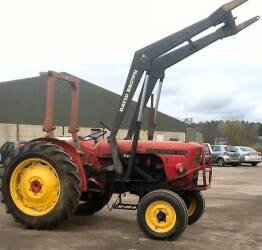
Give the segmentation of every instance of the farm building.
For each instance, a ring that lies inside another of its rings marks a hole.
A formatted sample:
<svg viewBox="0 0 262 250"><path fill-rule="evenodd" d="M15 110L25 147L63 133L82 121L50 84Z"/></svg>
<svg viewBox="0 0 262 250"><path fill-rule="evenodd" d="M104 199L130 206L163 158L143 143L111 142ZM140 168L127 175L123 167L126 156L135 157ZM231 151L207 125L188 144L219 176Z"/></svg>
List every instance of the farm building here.
<svg viewBox="0 0 262 250"><path fill-rule="evenodd" d="M45 135L42 130L45 111L46 87L47 78L38 76L30 78L23 79L5 82L0 83L0 144L8 140L28 140ZM105 123L109 127L111 127L117 108L119 104L120 96L110 91L81 79L80 84L79 111L79 119L80 135L88 135L92 129L101 128L100 122ZM56 136L66 135L70 109L70 99L71 93L69 84L65 84L61 81L57 81L56 88L55 122L56 128ZM155 135L155 139L162 140L168 140L185 141L186 124L165 114L158 112L157 122ZM119 140L125 138L130 121L134 108L134 103L132 103L128 111L127 118L123 123L118 135ZM148 122L149 108L146 108L144 115L143 125L140 136L141 139L146 139Z"/></svg>

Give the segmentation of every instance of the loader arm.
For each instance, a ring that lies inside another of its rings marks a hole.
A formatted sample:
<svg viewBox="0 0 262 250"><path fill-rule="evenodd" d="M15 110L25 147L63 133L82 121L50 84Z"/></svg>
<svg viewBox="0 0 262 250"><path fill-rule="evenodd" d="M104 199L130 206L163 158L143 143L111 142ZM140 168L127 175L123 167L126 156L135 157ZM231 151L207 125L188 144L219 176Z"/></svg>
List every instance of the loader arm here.
<svg viewBox="0 0 262 250"><path fill-rule="evenodd" d="M153 91L158 80L160 83L160 87L157 93L161 93L161 89L163 80L165 76L165 70L186 58L217 41L224 38L235 35L255 22L259 19L258 15L238 25L237 26L236 30L232 30L226 24L222 27L218 29L214 32L203 37L184 46L166 54L155 59L152 64L149 75L149 82L145 100L144 105L144 109ZM138 100L138 104L133 114L133 115L126 139L131 139L134 133L135 128L135 124L137 119L138 110L141 99L141 93ZM159 100L160 94L157 95L154 121L156 121L156 117ZM155 127L155 124L150 124L151 126ZM154 130L152 127L149 129Z"/></svg>
<svg viewBox="0 0 262 250"><path fill-rule="evenodd" d="M124 176L124 179L128 179L132 170L135 157L138 140L141 127L143 111L148 99L154 88L156 80L151 80L150 79L150 73L154 60L187 41L192 47L192 38L211 27L224 23L224 27L228 30L228 34L237 34L237 27L231 11L248 0L234 0L224 5L206 18L184 29L164 38L141 49L136 52L133 59L126 82L122 95L120 99L120 103L116 114L108 141L109 142L112 154L114 169L118 174L123 175L123 167L119 158L117 147L116 135L124 119L127 110L131 102L135 92L144 73L146 72L144 83L136 109L138 112L133 132L133 139L128 166L128 168ZM151 79L152 79L152 72L151 74Z"/></svg>

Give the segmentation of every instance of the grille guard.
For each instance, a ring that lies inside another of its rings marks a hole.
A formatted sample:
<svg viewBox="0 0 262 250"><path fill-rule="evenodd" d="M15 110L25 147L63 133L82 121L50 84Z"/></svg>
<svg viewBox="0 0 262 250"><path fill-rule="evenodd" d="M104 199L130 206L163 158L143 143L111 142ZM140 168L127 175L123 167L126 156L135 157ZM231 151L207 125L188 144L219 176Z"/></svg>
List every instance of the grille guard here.
<svg viewBox="0 0 262 250"><path fill-rule="evenodd" d="M207 158L205 155L204 145L203 147L202 145L202 153L201 162L200 166L199 171L202 171L202 175L203 183L202 185L197 185L197 186L200 190L204 190L209 188L211 187L212 175L212 159L211 155ZM208 172L208 177L207 175Z"/></svg>
<svg viewBox="0 0 262 250"><path fill-rule="evenodd" d="M202 180L203 184L195 184L193 183L183 188L178 188L182 191L183 190L190 190L194 191L197 190L202 191L200 190L205 190L211 187L212 175L212 158L211 156L207 158L205 155L204 147L202 145L202 152L201 161L199 167L198 167L188 170L184 173L172 180L167 183L169 184L173 184L180 179L184 178L189 175L192 174L197 173L197 172L202 174Z"/></svg>

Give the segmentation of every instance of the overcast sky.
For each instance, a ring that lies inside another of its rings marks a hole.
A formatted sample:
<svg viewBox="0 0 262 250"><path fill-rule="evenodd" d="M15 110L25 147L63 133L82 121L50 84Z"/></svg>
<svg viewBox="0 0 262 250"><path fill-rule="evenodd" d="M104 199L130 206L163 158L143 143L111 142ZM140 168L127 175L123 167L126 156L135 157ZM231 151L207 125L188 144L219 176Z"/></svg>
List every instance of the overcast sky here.
<svg viewBox="0 0 262 250"><path fill-rule="evenodd" d="M67 72L112 91L121 94L132 59L134 52L143 47L206 17L228 0L179 0L111 0L97 1L85 0L16 0L1 1L0 13L1 33L0 60L0 81L4 81L36 76L41 71L53 70ZM193 117L195 121L218 119L241 119L258 122L262 122L262 109L261 105L262 95L262 20L235 36L219 41L167 70L160 103L160 111L182 120L188 117ZM262 13L262 0L251 0L238 8L234 12L239 22Z"/></svg>

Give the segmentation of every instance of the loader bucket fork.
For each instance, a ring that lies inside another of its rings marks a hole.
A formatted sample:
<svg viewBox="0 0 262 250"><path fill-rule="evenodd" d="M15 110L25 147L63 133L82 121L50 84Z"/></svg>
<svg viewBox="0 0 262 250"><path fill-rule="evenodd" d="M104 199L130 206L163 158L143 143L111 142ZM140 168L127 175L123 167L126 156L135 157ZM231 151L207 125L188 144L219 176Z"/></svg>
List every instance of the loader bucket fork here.
<svg viewBox="0 0 262 250"><path fill-rule="evenodd" d="M71 107L69 127L68 132L72 134L73 142L77 149L79 146L79 142L78 131L79 131L77 123L78 117L78 107L79 91L79 87L80 79L67 73L63 72L59 73L52 71L42 72L41 71L40 76L47 77L47 81L46 104L46 112L44 122L43 131L46 132L46 137L50 137L53 138L54 136L55 125L54 124L54 116L55 94L55 84L57 80L61 80L65 83L69 83L72 89L71 102Z"/></svg>
<svg viewBox="0 0 262 250"><path fill-rule="evenodd" d="M184 29L166 37L135 52L133 60L129 71L124 89L121 97L119 106L114 121L108 141L110 145L115 170L122 180L128 180L132 171L135 160L137 145L141 128L143 112L157 81L160 80L160 87L158 96L156 102L158 106L165 69L173 65L198 51L216 41L236 34L260 19L258 15L238 25L236 24L236 20L231 11L246 2L248 0L234 0L222 6L206 18ZM145 75L143 86L131 122L127 136L127 139L132 139L132 146L127 169L123 176L123 167L118 154L116 135L124 119L127 110L144 73ZM195 41L191 40L197 35L208 29L219 25L223 25L214 32ZM185 42L189 44L176 49L179 46Z"/></svg>

